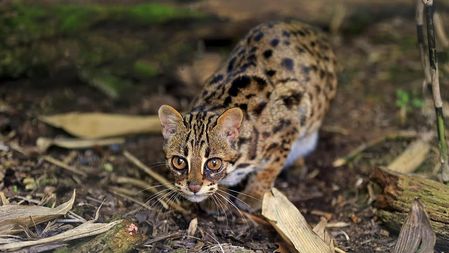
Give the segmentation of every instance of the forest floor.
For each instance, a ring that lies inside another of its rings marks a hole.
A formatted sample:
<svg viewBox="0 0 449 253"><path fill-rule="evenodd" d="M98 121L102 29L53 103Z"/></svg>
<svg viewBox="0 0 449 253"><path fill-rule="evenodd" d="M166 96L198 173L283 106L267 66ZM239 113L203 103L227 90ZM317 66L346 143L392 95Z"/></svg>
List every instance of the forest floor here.
<svg viewBox="0 0 449 253"><path fill-rule="evenodd" d="M323 216L333 225L328 228L336 240L337 246L347 252L389 252L398 234L387 229L376 217L376 208L367 189L374 186L369 177L373 169L387 165L406 148L411 139L399 138L383 141L359 153L348 163L340 167L333 167L334 160L344 157L362 144L403 131L425 132L431 130L433 108L422 92L423 75L416 43L414 8L409 1L398 1L392 6L386 7L390 1L375 1L369 5L359 1L349 1L334 12L330 1L310 1L303 5L294 1L284 0L272 7L269 2L257 11L252 11L256 1L248 1L242 6L235 1L172 1L172 5L186 6L213 18L164 22L150 27L140 25L129 27L122 23L116 25L101 21L89 31L89 39L96 35L121 41L128 37L137 36L141 45L151 47L142 62L159 62L156 74L133 77L123 93L116 96L90 84L73 71L74 67L66 64L54 70L3 78L0 87L0 189L13 204L28 199L40 200L53 194L58 204L68 199L75 188L77 193L73 212L88 220L94 218L96 209L103 203L98 220L103 222L122 217L132 219L152 245L136 247L143 252L184 252L186 248L192 251L219 252L218 244L240 246L256 252L273 252L282 240L273 228L256 223L234 211L214 216L207 215L194 205L183 203L189 214L182 214L166 208L153 200L149 202L151 210L145 209L134 202L113 193L119 187L143 202L152 198L152 194L116 181L118 176L142 179L151 184L159 184L139 170L123 156L122 151L126 150L167 178L171 177L168 170L160 164L163 160L161 135L138 135L127 137L125 144L78 150L51 148L44 153L61 160L87 173L87 177L76 175L45 161L42 153L32 151L39 137L69 136L61 130L53 128L38 120L39 116L73 111L90 112L108 112L135 115L154 115L161 104L169 104L186 111L189 102L201 87L199 83L223 61L236 41L253 25L266 20L293 17L315 24L329 33L340 65L338 92L322 128L317 150L305 159L305 163L286 170L278 178L275 186L287 196L305 216L309 224L317 224ZM437 161L437 149L433 148L417 172L430 176ZM449 98L449 65L443 61L441 65L441 83L444 98ZM196 217L199 223L196 238L186 237L189 222ZM448 6L442 6L442 16L449 17ZM153 58L153 53L166 50L166 54ZM45 223L36 227L39 232L45 227ZM125 61L126 51L119 54ZM167 50L173 46L183 50ZM127 77L125 71L120 77Z"/></svg>

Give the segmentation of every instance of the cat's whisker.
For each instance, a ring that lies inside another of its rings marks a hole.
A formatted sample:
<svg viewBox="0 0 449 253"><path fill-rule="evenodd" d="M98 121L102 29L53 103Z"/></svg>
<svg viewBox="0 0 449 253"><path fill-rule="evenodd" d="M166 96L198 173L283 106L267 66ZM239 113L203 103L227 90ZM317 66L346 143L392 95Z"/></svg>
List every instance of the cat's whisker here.
<svg viewBox="0 0 449 253"><path fill-rule="evenodd" d="M150 202L150 206L154 207L159 203L164 206L165 206L164 203L167 204L166 202L168 202L168 198L172 195L174 191L170 189L166 189L169 191L166 191L162 194L159 195L152 205Z"/></svg>
<svg viewBox="0 0 449 253"><path fill-rule="evenodd" d="M151 198L146 201L146 203L152 204L151 203L151 201L155 199L158 199L160 195L161 196L165 194L170 191L172 190L170 189L164 189L154 194L153 195Z"/></svg>
<svg viewBox="0 0 449 253"><path fill-rule="evenodd" d="M232 202L230 199L225 196L224 196L218 192L215 192L220 196L233 207L237 210L240 215L245 221L247 223L248 223L248 219L246 217L237 206L233 203Z"/></svg>
<svg viewBox="0 0 449 253"><path fill-rule="evenodd" d="M159 188L165 186L161 184L157 185L156 185L144 188L143 189L138 191L137 194L139 194L145 191L151 191L153 189Z"/></svg>
<svg viewBox="0 0 449 253"><path fill-rule="evenodd" d="M245 206L250 207L250 205L241 199L236 196L233 195L223 190L220 190L220 192L225 194L230 197L234 198L244 204ZM257 200L259 199L252 197Z"/></svg>
<svg viewBox="0 0 449 253"><path fill-rule="evenodd" d="M246 196L252 198L256 200L260 200L259 199L251 195L247 194L243 192L230 189L226 189L229 191L235 193L240 194L244 196ZM222 189L221 191L223 191Z"/></svg>
<svg viewBox="0 0 449 253"><path fill-rule="evenodd" d="M226 224L226 225L229 229L228 217L226 205L222 202L218 196L214 195L212 195L212 196L215 202L216 199L217 207L218 207L222 209L225 216Z"/></svg>

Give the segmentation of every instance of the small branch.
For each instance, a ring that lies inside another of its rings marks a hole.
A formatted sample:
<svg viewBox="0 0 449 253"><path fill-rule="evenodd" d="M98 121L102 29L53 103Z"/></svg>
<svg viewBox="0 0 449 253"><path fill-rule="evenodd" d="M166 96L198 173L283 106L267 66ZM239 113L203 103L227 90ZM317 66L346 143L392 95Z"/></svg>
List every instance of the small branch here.
<svg viewBox="0 0 449 253"><path fill-rule="evenodd" d="M388 133L384 135L362 144L351 151L346 155L343 157L337 159L332 163L333 167L340 167L346 164L354 159L358 155L366 150L387 140L389 140L401 138L415 138L418 134L414 131L400 131L398 132Z"/></svg>
<svg viewBox="0 0 449 253"><path fill-rule="evenodd" d="M150 176L166 187L171 189L172 188L174 187L172 183L156 172L152 170L152 169L145 165L133 155L127 151L124 151L123 154L126 158Z"/></svg>
<svg viewBox="0 0 449 253"><path fill-rule="evenodd" d="M448 161L448 149L446 140L445 135L445 126L443 110L443 104L440 93L440 89L438 71L438 63L436 55L435 36L433 21L433 0L424 0L426 15L427 27L427 31L429 51L429 59L431 70L430 69L432 85L432 90L437 120L437 128L440 152L441 170L442 179L445 183L449 181L449 168L447 163Z"/></svg>
<svg viewBox="0 0 449 253"><path fill-rule="evenodd" d="M431 87L436 115L436 121L438 137L440 157L441 167L440 165L441 177L444 182L449 182L448 150L445 134L445 126L443 108L443 103L441 98L439 81L438 70L438 63L436 53L434 22L433 21L433 0L417 0L417 11L416 16L418 41L420 50L421 60L424 69L425 77L425 87ZM428 58L428 62L424 49L423 18L423 13L425 13L427 26ZM428 79L430 74L430 80Z"/></svg>
<svg viewBox="0 0 449 253"><path fill-rule="evenodd" d="M48 162L52 164L62 168L75 174L85 177L87 177L87 174L84 172L79 170L74 167L67 164L57 159L47 155L42 157L44 158L43 159Z"/></svg>
<svg viewBox="0 0 449 253"><path fill-rule="evenodd" d="M425 79L423 82L423 88L424 90L429 89L430 91L431 87L431 78L428 58L425 49L425 39L423 25L423 20L424 6L422 0L417 0L416 17L418 46L420 55L421 63L424 73Z"/></svg>

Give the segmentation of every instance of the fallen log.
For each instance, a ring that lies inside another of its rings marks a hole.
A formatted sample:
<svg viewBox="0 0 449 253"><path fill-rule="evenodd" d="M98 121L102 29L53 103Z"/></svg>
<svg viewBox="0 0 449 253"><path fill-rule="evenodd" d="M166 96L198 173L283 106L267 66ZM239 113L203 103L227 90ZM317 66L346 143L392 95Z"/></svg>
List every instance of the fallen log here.
<svg viewBox="0 0 449 253"><path fill-rule="evenodd" d="M443 184L436 181L411 175L407 175L390 171L384 169L376 168L370 178L381 187L381 193L377 195L375 205L378 209L376 214L379 218L387 227L396 232L399 232L401 227L407 216L413 201L418 198L425 208L429 216L432 228L437 237L436 250L449 250L449 186Z"/></svg>

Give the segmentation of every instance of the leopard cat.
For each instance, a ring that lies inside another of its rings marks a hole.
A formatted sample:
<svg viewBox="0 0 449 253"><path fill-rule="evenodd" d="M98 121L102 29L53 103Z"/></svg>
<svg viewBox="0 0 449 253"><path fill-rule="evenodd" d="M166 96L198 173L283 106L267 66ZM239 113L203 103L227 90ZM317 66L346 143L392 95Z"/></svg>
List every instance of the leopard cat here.
<svg viewBox="0 0 449 253"><path fill-rule="evenodd" d="M261 201L265 192L270 190L276 178L283 168L292 164L297 158L305 156L315 148L318 136L318 131L324 116L336 91L337 84L335 55L324 35L314 27L297 21L276 21L261 24L251 30L235 47L226 63L207 80L202 90L193 103L190 112L183 115L168 105L162 105L158 112L164 139L164 151L169 168L174 173L176 189L187 199L193 202L200 202L215 194L220 194L219 188L238 185L244 178L249 176L245 190L237 196L239 207L252 212L261 209Z"/></svg>

